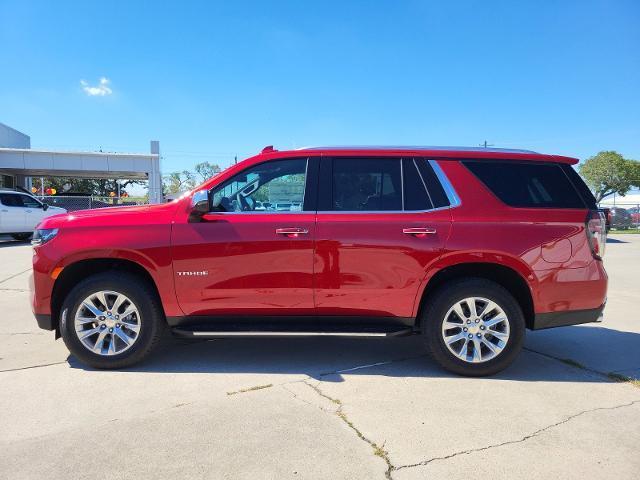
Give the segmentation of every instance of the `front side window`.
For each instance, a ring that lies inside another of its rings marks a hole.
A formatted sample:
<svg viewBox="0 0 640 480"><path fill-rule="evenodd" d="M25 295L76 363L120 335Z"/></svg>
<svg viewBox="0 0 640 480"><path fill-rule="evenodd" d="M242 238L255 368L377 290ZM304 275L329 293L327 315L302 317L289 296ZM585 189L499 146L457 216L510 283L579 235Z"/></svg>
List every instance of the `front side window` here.
<svg viewBox="0 0 640 480"><path fill-rule="evenodd" d="M20 195L20 196L25 207L30 208L41 208L42 206L38 201L31 197L26 195Z"/></svg>
<svg viewBox="0 0 640 480"><path fill-rule="evenodd" d="M268 212L303 211L306 178L307 174L307 158L304 159L287 159L271 161L250 167L244 171L219 185L213 188L211 210L221 212Z"/></svg>
<svg viewBox="0 0 640 480"><path fill-rule="evenodd" d="M397 211L402 210L402 191L401 168L399 159L344 158L333 161L332 209L336 211Z"/></svg>

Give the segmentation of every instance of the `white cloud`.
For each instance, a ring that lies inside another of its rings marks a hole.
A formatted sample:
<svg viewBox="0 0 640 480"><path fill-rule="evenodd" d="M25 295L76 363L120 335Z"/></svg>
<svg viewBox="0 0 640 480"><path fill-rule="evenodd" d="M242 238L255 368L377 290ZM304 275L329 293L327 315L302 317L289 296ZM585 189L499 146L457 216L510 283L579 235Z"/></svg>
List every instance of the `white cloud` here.
<svg viewBox="0 0 640 480"><path fill-rule="evenodd" d="M99 84L96 86L91 86L84 80L80 80L80 83L85 93L89 96L104 96L111 95L113 92L109 86L110 82L109 78L103 77L99 79Z"/></svg>

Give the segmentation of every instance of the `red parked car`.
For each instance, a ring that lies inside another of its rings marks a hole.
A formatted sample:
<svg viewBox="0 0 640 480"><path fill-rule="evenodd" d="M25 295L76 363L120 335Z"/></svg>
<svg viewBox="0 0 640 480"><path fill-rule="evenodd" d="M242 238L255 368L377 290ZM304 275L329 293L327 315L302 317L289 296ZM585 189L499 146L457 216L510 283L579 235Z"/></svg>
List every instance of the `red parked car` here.
<svg viewBox="0 0 640 480"><path fill-rule="evenodd" d="M176 201L162 205L111 208L60 215L46 219L36 228L33 262L33 310L40 326L61 335L70 351L84 363L100 368L122 368L140 361L150 353L166 329L185 337L214 337L243 334L315 334L422 335L436 361L453 372L475 376L492 374L510 365L522 347L525 329L538 329L598 321L606 300L607 278L602 261L605 238L604 217L597 210L593 196L571 166L577 159L518 150L408 147L328 147L279 152L268 146L258 155L237 164ZM289 208L265 208L265 203Z"/></svg>

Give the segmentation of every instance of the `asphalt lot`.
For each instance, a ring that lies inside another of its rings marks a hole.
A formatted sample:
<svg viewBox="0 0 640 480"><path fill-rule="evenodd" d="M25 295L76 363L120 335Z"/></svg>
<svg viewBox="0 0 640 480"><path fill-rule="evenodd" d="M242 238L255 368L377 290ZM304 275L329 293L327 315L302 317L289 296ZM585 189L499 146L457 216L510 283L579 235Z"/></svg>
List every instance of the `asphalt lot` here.
<svg viewBox="0 0 640 480"><path fill-rule="evenodd" d="M92 371L76 362L51 332L39 331L29 308L28 280L31 252L29 244L0 241L0 479L222 478L226 479L289 478L410 479L435 478L458 479L637 478L640 467L640 383L616 381L609 373L640 379L640 235L611 236L604 261L611 280L604 323L527 333L526 349L511 368L493 378L471 379L453 376L440 370L426 354L418 338L352 338L223 339L193 343L168 340L157 355L139 367L117 372Z"/></svg>

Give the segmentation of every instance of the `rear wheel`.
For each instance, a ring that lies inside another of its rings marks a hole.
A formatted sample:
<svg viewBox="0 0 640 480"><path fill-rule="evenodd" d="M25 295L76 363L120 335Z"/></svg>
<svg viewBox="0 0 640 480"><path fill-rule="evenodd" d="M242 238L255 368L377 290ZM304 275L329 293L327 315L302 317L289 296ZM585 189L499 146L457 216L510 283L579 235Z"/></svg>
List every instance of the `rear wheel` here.
<svg viewBox="0 0 640 480"><path fill-rule="evenodd" d="M510 293L498 284L484 279L466 279L452 282L443 286L430 297L422 318L422 330L433 357L444 368L457 374L469 376L482 376L495 374L510 365L522 348L525 329L525 322L520 306Z"/></svg>
<svg viewBox="0 0 640 480"><path fill-rule="evenodd" d="M126 273L109 272L95 275L84 280L71 290L62 307L60 329L64 342L71 352L82 362L96 368L121 368L135 364L151 353L163 334L166 325L163 313L155 292L143 279Z"/></svg>
<svg viewBox="0 0 640 480"><path fill-rule="evenodd" d="M24 233L15 233L10 235L16 240L21 241L26 241L31 239L33 234L34 233L28 232Z"/></svg>

